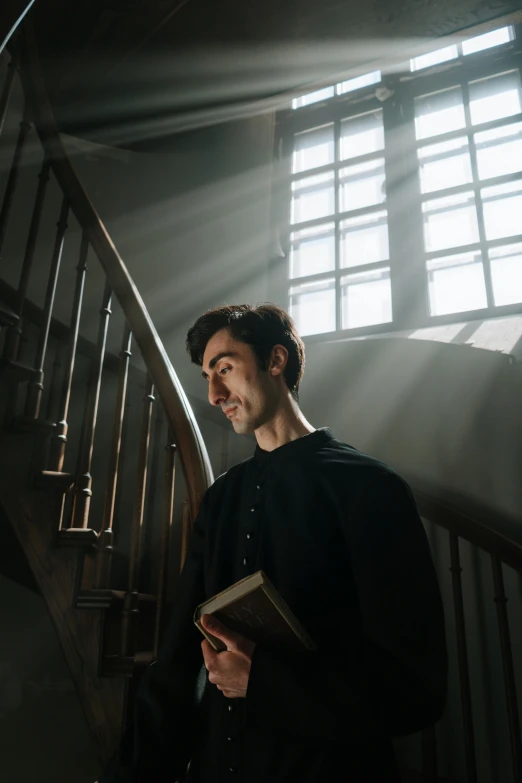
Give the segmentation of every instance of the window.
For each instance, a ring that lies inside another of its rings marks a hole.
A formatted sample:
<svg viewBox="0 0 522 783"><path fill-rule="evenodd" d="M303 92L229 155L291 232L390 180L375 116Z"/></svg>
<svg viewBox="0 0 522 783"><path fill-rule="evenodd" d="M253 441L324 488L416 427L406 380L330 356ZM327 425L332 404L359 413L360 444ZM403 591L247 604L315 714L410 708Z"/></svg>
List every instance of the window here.
<svg viewBox="0 0 522 783"><path fill-rule="evenodd" d="M508 26L410 59L408 71L383 78L379 70L300 96L280 118L289 185L282 208L288 215L282 243L286 254L289 308L302 335L355 331L361 333L425 326L471 313L478 317L522 310L522 99L520 31ZM410 279L421 283L410 288L422 299L412 308L416 321L409 321L401 291Z"/></svg>

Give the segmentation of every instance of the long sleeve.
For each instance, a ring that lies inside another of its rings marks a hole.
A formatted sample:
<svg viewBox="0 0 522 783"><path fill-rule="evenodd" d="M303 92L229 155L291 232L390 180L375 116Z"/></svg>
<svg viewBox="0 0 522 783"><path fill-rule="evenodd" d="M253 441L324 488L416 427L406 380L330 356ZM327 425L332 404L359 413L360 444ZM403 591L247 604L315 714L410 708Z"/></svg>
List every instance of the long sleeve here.
<svg viewBox="0 0 522 783"><path fill-rule="evenodd" d="M193 610L204 598L203 550L204 546L204 524L208 503L208 492L202 501L195 523L186 560L177 589L177 597L170 622L155 663L149 667L143 677L137 692L133 720L124 735L118 750L100 778L98 783L164 783L167 769L169 781L174 781L183 774L190 758L192 737L191 730L195 682L202 663L201 638L193 623Z"/></svg>
<svg viewBox="0 0 522 783"><path fill-rule="evenodd" d="M364 738L377 734L394 736L413 733L438 720L443 711L446 693L447 659L442 603L428 542L409 489L403 480L390 471L377 469L359 477L355 490L345 497L339 514L352 572L347 578L353 580L362 623L356 628L340 615L330 617L328 638L319 639L319 651L293 660L257 647L253 658L247 695L247 722L264 732L272 730L306 740Z"/></svg>

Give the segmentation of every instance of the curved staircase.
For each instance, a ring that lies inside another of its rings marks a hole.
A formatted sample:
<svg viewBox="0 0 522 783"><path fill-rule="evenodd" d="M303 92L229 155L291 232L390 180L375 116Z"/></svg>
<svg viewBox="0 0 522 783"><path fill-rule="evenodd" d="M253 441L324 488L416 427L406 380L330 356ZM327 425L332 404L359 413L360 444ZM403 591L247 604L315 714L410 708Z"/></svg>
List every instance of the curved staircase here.
<svg viewBox="0 0 522 783"><path fill-rule="evenodd" d="M0 211L0 255L7 230L28 133L35 130L39 140L42 163L16 289L0 281L0 324L3 336L0 412L3 416L0 452L0 502L23 549L55 625L102 763L115 747L124 718L132 708L132 696L142 668L154 660L166 619L167 583L182 566L191 524L203 493L213 480L208 456L192 410L137 289L66 154L46 92L35 35L27 21L11 47L12 58L0 100L0 129L5 117L12 86L19 73L26 101ZM506 569L522 575L522 549L490 528L435 500L427 491L415 491L422 517L447 538L452 595L447 615L455 622L456 655L453 665L458 668L466 781L479 781L460 547L471 545L489 556L501 649L505 705L508 716L513 781L522 782L522 750L515 670L504 580ZM27 300L31 272L36 262L40 224L50 177L60 190L61 202L42 309ZM52 317L68 226L74 220L81 234L74 288L70 292L70 322L64 325ZM89 343L79 334L88 261L95 258L103 271L97 340ZM404 780L439 781L435 726L421 735L423 776ZM106 351L108 330L117 315L121 329L119 358ZM178 542L173 542L173 519L183 534ZM130 358L137 352L142 368Z"/></svg>

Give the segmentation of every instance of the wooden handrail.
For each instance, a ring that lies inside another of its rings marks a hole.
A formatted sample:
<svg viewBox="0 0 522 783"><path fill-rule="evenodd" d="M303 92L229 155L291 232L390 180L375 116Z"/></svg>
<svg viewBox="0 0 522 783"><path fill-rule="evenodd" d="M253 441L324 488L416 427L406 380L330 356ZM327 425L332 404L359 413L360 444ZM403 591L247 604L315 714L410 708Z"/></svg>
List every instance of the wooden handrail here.
<svg viewBox="0 0 522 783"><path fill-rule="evenodd" d="M522 547L494 529L473 518L465 513L437 499L423 489L417 489L412 481L411 485L420 515L426 519L449 531L458 537L463 539L497 557L504 563L522 574Z"/></svg>
<svg viewBox="0 0 522 783"><path fill-rule="evenodd" d="M26 20L23 25L22 52L20 72L25 94L30 102L35 127L58 183L69 200L71 209L89 240L106 274L116 298L122 308L164 408L170 427L175 434L178 452L186 479L191 518L195 516L202 496L214 479L207 451L197 423L182 386L167 355L144 303L125 265L81 183L62 143L49 101L39 60L37 43L31 20Z"/></svg>

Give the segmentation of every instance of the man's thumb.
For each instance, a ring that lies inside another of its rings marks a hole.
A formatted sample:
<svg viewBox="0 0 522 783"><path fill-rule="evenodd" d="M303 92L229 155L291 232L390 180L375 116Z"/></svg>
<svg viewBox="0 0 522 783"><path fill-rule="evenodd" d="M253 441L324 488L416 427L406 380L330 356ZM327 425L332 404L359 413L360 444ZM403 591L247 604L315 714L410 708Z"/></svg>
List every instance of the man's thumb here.
<svg viewBox="0 0 522 783"><path fill-rule="evenodd" d="M207 631L227 644L227 648L229 643L234 642L235 634L216 618L209 614L204 614L201 619L202 624Z"/></svg>

